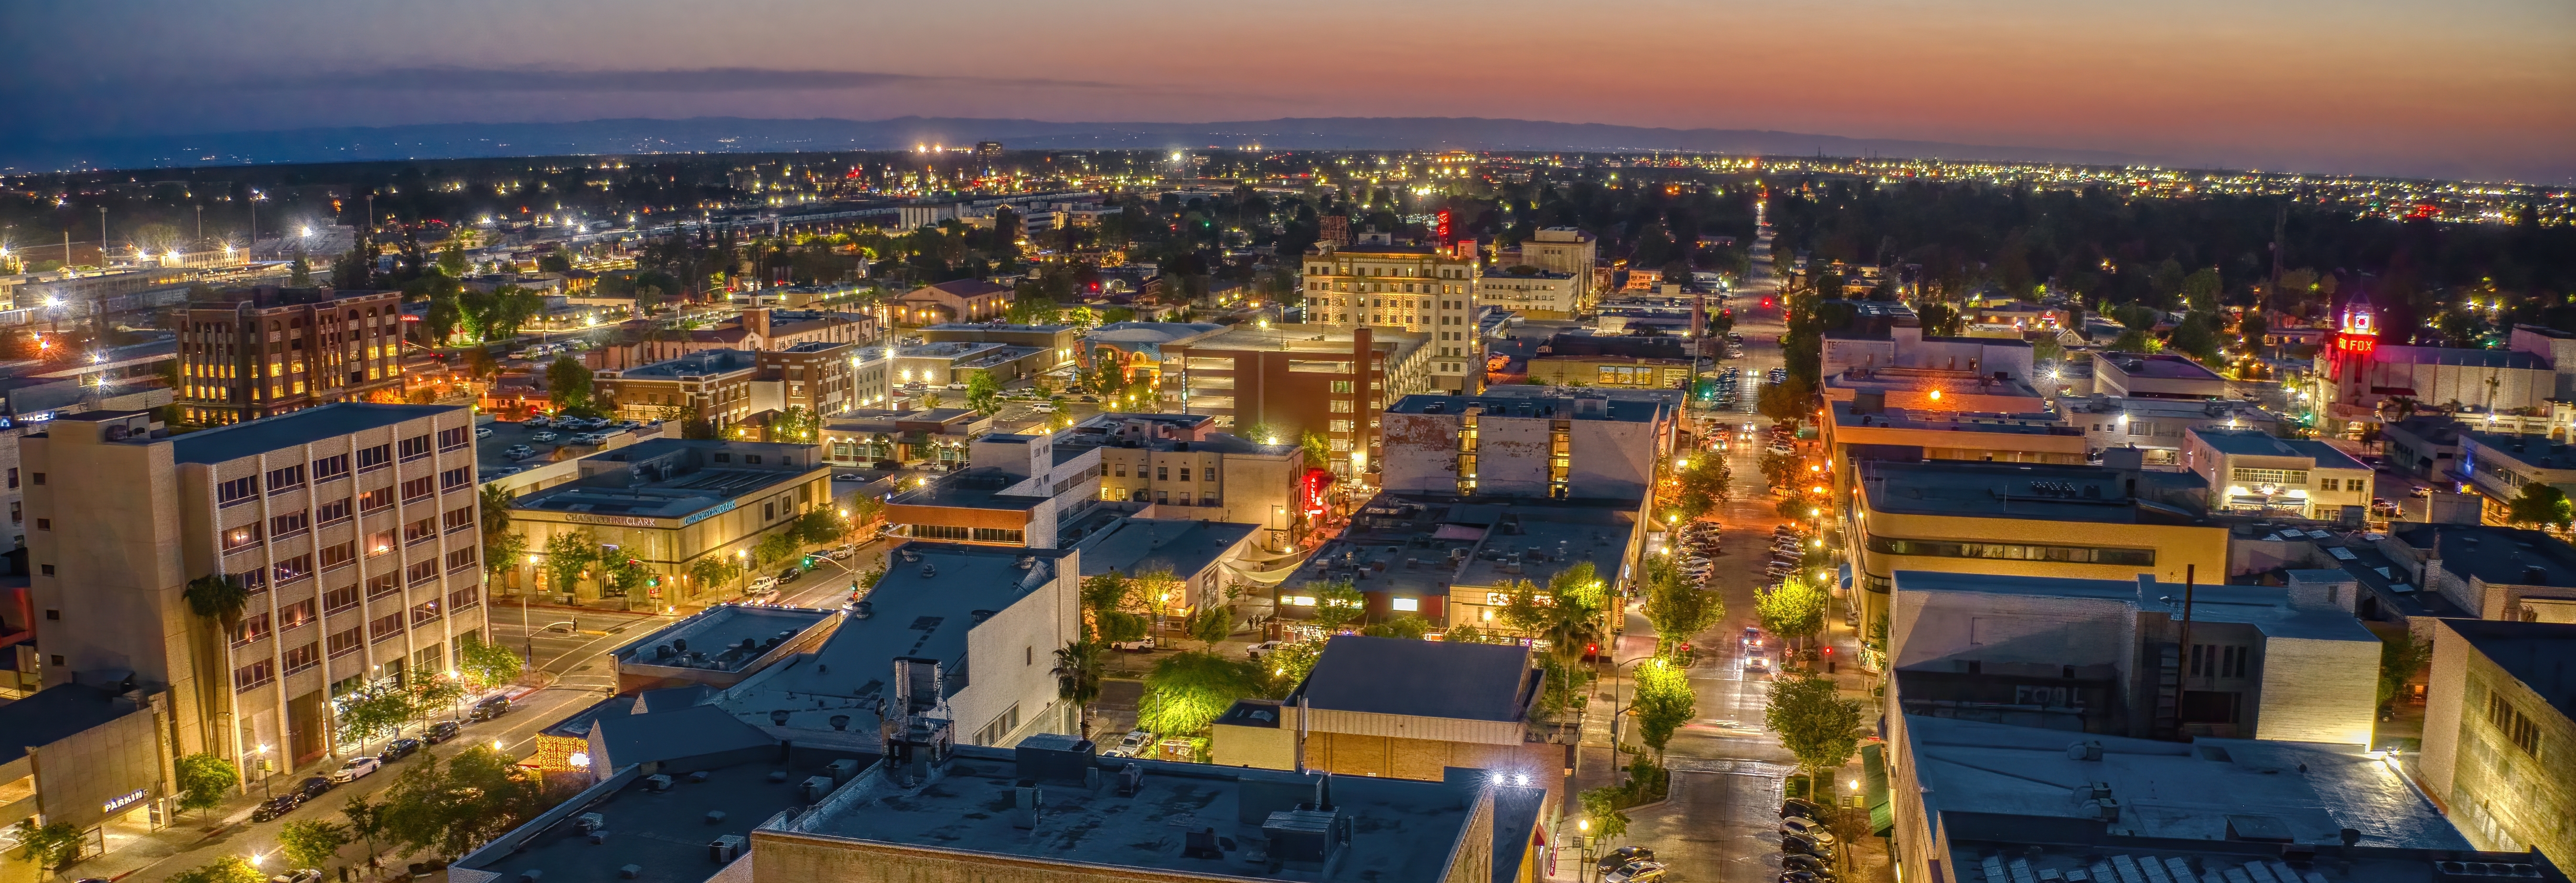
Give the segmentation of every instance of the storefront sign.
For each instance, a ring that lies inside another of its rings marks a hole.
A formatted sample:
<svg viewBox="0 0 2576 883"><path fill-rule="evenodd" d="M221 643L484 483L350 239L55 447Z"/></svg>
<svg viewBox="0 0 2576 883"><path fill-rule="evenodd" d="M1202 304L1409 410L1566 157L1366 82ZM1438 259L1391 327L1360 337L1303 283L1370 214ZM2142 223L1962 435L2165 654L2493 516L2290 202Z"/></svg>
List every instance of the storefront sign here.
<svg viewBox="0 0 2576 883"><path fill-rule="evenodd" d="M576 523L581 523L646 528L656 527L655 520L648 518L598 515L579 513L566 514L566 520Z"/></svg>
<svg viewBox="0 0 2576 883"><path fill-rule="evenodd" d="M681 520L680 526L684 527L715 516L734 510L737 505L736 501L729 500L717 506L688 516Z"/></svg>
<svg viewBox="0 0 2576 883"><path fill-rule="evenodd" d="M103 811L112 813L143 800L148 794L148 787L139 788L110 800L103 805Z"/></svg>

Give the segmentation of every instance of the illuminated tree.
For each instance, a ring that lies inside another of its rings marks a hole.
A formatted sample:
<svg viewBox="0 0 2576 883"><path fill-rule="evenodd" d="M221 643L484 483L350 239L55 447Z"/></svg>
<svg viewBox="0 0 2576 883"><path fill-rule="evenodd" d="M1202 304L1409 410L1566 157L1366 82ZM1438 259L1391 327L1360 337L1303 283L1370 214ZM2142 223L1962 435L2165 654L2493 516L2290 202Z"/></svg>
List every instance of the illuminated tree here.
<svg viewBox="0 0 2576 883"><path fill-rule="evenodd" d="M1160 660L1144 680L1144 692L1137 709L1139 726L1163 736L1193 736L1201 733L1239 699L1258 694L1267 680L1254 664L1198 651L1184 651Z"/></svg>

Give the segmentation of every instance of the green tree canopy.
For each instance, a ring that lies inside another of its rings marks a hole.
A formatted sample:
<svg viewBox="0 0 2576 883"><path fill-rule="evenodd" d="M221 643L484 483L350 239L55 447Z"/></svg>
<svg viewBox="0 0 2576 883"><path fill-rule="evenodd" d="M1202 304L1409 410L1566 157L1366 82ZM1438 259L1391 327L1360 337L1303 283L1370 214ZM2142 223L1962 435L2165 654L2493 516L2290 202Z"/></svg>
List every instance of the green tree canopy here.
<svg viewBox="0 0 2576 883"><path fill-rule="evenodd" d="M593 372L572 355L560 355L546 367L546 378L550 401L561 410L569 412L587 412L593 408Z"/></svg>
<svg viewBox="0 0 2576 883"><path fill-rule="evenodd" d="M1144 692L1137 709L1139 726L1164 736L1197 736L1237 700L1259 694L1267 680L1254 664L1199 651L1184 651L1159 660L1144 681Z"/></svg>
<svg viewBox="0 0 2576 883"><path fill-rule="evenodd" d="M225 855L207 864L174 874L168 878L169 883L266 883L267 877L245 857L238 855Z"/></svg>
<svg viewBox="0 0 2576 883"><path fill-rule="evenodd" d="M515 682L523 670L523 662L517 652L498 643L469 637L460 640L459 645L461 660L459 671L466 681L481 690L492 690Z"/></svg>
<svg viewBox="0 0 2576 883"><path fill-rule="evenodd" d="M1311 586L1316 598L1313 621L1316 626L1331 634L1354 622L1366 616L1365 597L1350 580L1332 580Z"/></svg>
<svg viewBox="0 0 2576 883"><path fill-rule="evenodd" d="M2514 497L2507 501L2507 519L2516 524L2535 524L2563 529L2576 522L2576 509L2563 491L2549 484L2534 482L2523 485Z"/></svg>
<svg viewBox="0 0 2576 883"><path fill-rule="evenodd" d="M543 568L554 591L567 594L574 592L581 577L597 559L598 545L594 537L586 530L576 530L550 535L544 547Z"/></svg>
<svg viewBox="0 0 2576 883"><path fill-rule="evenodd" d="M1785 672L1774 682L1765 713L1765 726L1779 734L1782 741L1810 777L1810 794L1814 775L1838 769L1856 749L1861 735L1862 703L1843 697L1833 679L1816 674Z"/></svg>
<svg viewBox="0 0 2576 883"><path fill-rule="evenodd" d="M241 780L239 770L232 762L210 753L196 753L177 758L174 763L177 804L179 810L207 810L221 804L224 798L238 786Z"/></svg>
<svg viewBox="0 0 2576 883"><path fill-rule="evenodd" d="M1696 715L1695 695L1690 686L1686 670L1659 656L1636 665L1634 674L1635 708L1638 737L1660 757L1676 730Z"/></svg>
<svg viewBox="0 0 2576 883"><path fill-rule="evenodd" d="M1665 556L1650 557L1645 568L1647 597L1643 613L1657 632L1658 652L1669 652L1673 644L1683 641L1716 624L1726 613L1720 593L1703 590Z"/></svg>
<svg viewBox="0 0 2576 883"><path fill-rule="evenodd" d="M281 828L278 835L281 850L293 868L320 869L336 859L338 850L353 839L345 825L318 819L303 819L286 822Z"/></svg>
<svg viewBox="0 0 2576 883"><path fill-rule="evenodd" d="M1801 639L1812 636L1823 628L1829 594L1825 589L1800 575L1792 575L1776 588L1756 594L1756 612L1764 630L1784 638Z"/></svg>

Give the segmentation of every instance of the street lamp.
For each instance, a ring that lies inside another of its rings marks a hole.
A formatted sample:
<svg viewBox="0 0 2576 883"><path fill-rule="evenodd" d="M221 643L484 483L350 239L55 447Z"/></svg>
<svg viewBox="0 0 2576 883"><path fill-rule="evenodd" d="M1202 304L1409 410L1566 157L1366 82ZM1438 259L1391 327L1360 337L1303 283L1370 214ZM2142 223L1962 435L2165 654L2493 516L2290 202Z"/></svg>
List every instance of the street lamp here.
<svg viewBox="0 0 2576 883"><path fill-rule="evenodd" d="M255 768L259 773L262 786L264 799L271 799L268 770L268 760L267 755L271 747L265 744L259 744L253 753L256 757ZM256 864L256 856L253 863Z"/></svg>

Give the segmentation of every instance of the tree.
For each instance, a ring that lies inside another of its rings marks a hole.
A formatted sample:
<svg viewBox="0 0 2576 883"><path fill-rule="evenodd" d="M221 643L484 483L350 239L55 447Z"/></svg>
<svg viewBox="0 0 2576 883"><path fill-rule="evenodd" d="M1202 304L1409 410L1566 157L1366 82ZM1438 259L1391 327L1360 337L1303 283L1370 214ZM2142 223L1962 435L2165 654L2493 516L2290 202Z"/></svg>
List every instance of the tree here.
<svg viewBox="0 0 2576 883"><path fill-rule="evenodd" d="M570 354L559 356L546 367L546 380L551 402L564 412L588 412L594 409L592 371Z"/></svg>
<svg viewBox="0 0 2576 883"><path fill-rule="evenodd" d="M220 804L226 795L239 785L241 778L238 768L231 762L213 754L201 752L177 758L174 762L178 810L208 810Z"/></svg>
<svg viewBox="0 0 2576 883"><path fill-rule="evenodd" d="M1001 406L1001 385L988 370L978 370L970 376L966 398L970 407L980 414L990 416L998 412Z"/></svg>
<svg viewBox="0 0 2576 883"><path fill-rule="evenodd" d="M1300 445L1304 456L1305 466L1311 469L1327 468L1330 460L1329 443L1323 435L1313 432L1306 432L1300 438Z"/></svg>
<svg viewBox="0 0 2576 883"><path fill-rule="evenodd" d="M411 692L370 685L359 689L340 698L338 718L343 743L358 744L393 735L403 725L417 716L418 710Z"/></svg>
<svg viewBox="0 0 2576 883"><path fill-rule="evenodd" d="M190 581L183 591L183 598L197 616L216 621L227 635L238 626L240 617L247 604L250 593L243 583L235 576L223 574L210 574Z"/></svg>
<svg viewBox="0 0 2576 883"><path fill-rule="evenodd" d="M1776 588L1756 594L1756 612L1764 630L1787 639L1803 639L1812 636L1822 629L1829 595L1825 589L1800 576L1792 575Z"/></svg>
<svg viewBox="0 0 2576 883"><path fill-rule="evenodd" d="M475 745L442 762L434 754L403 772L383 793L384 801L380 808L381 834L405 851L425 850L442 859L453 858L525 822L551 803L541 783L525 778L510 758L487 745Z"/></svg>
<svg viewBox="0 0 2576 883"><path fill-rule="evenodd" d="M2406 685L2428 663L2432 648L2430 643L2413 637L2411 633L2401 631L2392 634L2382 635L2383 646L2378 685L2378 707L2383 712L2390 710L2398 697L2404 692Z"/></svg>
<svg viewBox="0 0 2576 883"><path fill-rule="evenodd" d="M265 883L268 877L241 855L225 855L208 864L174 874L168 878L169 883Z"/></svg>
<svg viewBox="0 0 2576 883"><path fill-rule="evenodd" d="M1080 589L1083 606L1087 618L1086 633L1103 644L1125 643L1142 639L1150 631L1150 621L1142 614L1143 606L1133 600L1133 587L1129 580L1113 570L1083 580Z"/></svg>
<svg viewBox="0 0 2576 883"><path fill-rule="evenodd" d="M1184 632L1193 639L1205 644L1210 651L1232 633L1234 624L1231 611L1220 605L1206 605L1192 611L1185 621Z"/></svg>
<svg viewBox="0 0 2576 883"><path fill-rule="evenodd" d="M39 826L30 818L17 823L15 830L20 845L24 847L26 860L36 865L40 870L51 873L58 873L79 859L81 846L87 840L80 829L68 823L60 822Z"/></svg>
<svg viewBox="0 0 2576 883"><path fill-rule="evenodd" d="M1093 640L1081 640L1057 649L1052 673L1058 680L1059 697L1073 704L1081 716L1081 732L1087 734L1089 706L1100 697L1103 674L1103 644Z"/></svg>
<svg viewBox="0 0 2576 883"><path fill-rule="evenodd" d="M1834 680L1815 673L1785 673L1774 682L1765 713L1765 726L1779 734L1784 746L1790 750L1809 777L1809 794L1814 793L1814 778L1817 773L1838 769L1856 749L1861 735L1861 702L1842 697Z"/></svg>
<svg viewBox="0 0 2576 883"><path fill-rule="evenodd" d="M771 417L767 426L770 442L784 442L813 441L819 428L819 417L812 411L801 406L792 406L777 413Z"/></svg>
<svg viewBox="0 0 2576 883"><path fill-rule="evenodd" d="M478 689L491 690L515 682L523 671L523 661L516 652L497 643L468 637L460 642L460 674Z"/></svg>
<svg viewBox="0 0 2576 883"><path fill-rule="evenodd" d="M756 566L765 566L796 554L798 550L797 539L789 533L784 531L765 536L754 545L752 559Z"/></svg>
<svg viewBox="0 0 2576 883"><path fill-rule="evenodd" d="M343 805L341 814L348 824L347 831L366 845L368 858L371 862L377 854L376 838L383 833L382 805L369 802L364 795L352 794Z"/></svg>
<svg viewBox="0 0 2576 883"><path fill-rule="evenodd" d="M1724 455L1712 455L1693 459L1677 476L1676 509L1683 521L1695 521L1715 510L1718 502L1728 498L1731 479L1731 468Z"/></svg>
<svg viewBox="0 0 2576 883"><path fill-rule="evenodd" d="M1405 614L1365 626L1359 633L1367 636L1396 638L1410 640L1422 640L1432 629L1431 623L1419 615Z"/></svg>
<svg viewBox="0 0 2576 883"><path fill-rule="evenodd" d="M1225 658L1209 652L1185 651L1159 660L1144 680L1144 691L1137 710L1139 726L1163 736L1193 736L1202 732L1237 700L1258 694L1266 682L1259 669L1247 661Z"/></svg>
<svg viewBox="0 0 2576 883"><path fill-rule="evenodd" d="M488 533L484 535L482 552L485 570L496 579L514 569L525 555L529 542L524 534L513 532Z"/></svg>
<svg viewBox="0 0 2576 883"><path fill-rule="evenodd" d="M1264 669L1269 682L1262 694L1272 698L1283 698L1304 680L1320 657L1325 641L1318 640L1283 644L1271 652L1264 655L1258 665Z"/></svg>
<svg viewBox="0 0 2576 883"><path fill-rule="evenodd" d="M2552 485L2535 482L2523 485L2517 494L2507 502L2507 518L2514 524L2536 524L2563 529L2576 522L2576 510L2565 493Z"/></svg>
<svg viewBox="0 0 2576 883"><path fill-rule="evenodd" d="M936 409L940 407L942 402L942 396L936 391L927 391L920 398L921 407L925 409Z"/></svg>
<svg viewBox="0 0 2576 883"><path fill-rule="evenodd" d="M694 582L699 593L728 583L740 575L741 569L733 556L721 554L705 554L690 563L687 574Z"/></svg>
<svg viewBox="0 0 2576 883"><path fill-rule="evenodd" d="M583 573L595 562L599 546L590 533L584 529L556 534L548 539L545 545L543 568L554 590L566 594L573 594Z"/></svg>
<svg viewBox="0 0 2576 883"><path fill-rule="evenodd" d="M1365 616L1365 597L1350 580L1334 580L1313 586L1317 600L1312 621L1328 635Z"/></svg>
<svg viewBox="0 0 2576 883"><path fill-rule="evenodd" d="M312 284L311 265L307 257L299 248L294 255L290 271L289 287L308 287Z"/></svg>
<svg viewBox="0 0 2576 883"><path fill-rule="evenodd" d="M1637 666L1634 675L1635 707L1638 737L1661 758L1671 737L1677 729L1696 714L1695 695L1690 686L1686 670L1658 656Z"/></svg>
<svg viewBox="0 0 2576 883"><path fill-rule="evenodd" d="M282 852L293 867L319 869L336 859L338 850L353 840L347 826L317 819L288 821L279 831L279 841Z"/></svg>
<svg viewBox="0 0 2576 883"><path fill-rule="evenodd" d="M843 520L836 510L825 508L818 508L801 515L790 527L788 532L797 542L807 545L815 545L828 542L840 536L844 531Z"/></svg>
<svg viewBox="0 0 2576 883"><path fill-rule="evenodd" d="M1703 590L1672 564L1668 557L1648 558L1646 570L1646 600L1643 613L1657 632L1658 652L1670 652L1673 643L1684 641L1717 623L1725 614L1724 602L1719 593Z"/></svg>
<svg viewBox="0 0 2576 883"><path fill-rule="evenodd" d="M1588 560L1553 575L1544 593L1528 580L1517 581L1508 589L1500 620L1524 636L1546 640L1545 657L1549 664L1548 686L1557 703L1571 701L1576 663L1607 634L1604 618L1610 605L1608 589Z"/></svg>
<svg viewBox="0 0 2576 883"><path fill-rule="evenodd" d="M1759 394L1756 407L1759 413L1778 422L1794 426L1809 418L1814 391L1807 381L1793 373L1782 383L1766 385Z"/></svg>
<svg viewBox="0 0 2576 883"><path fill-rule="evenodd" d="M1581 792L1579 796L1584 818L1590 822L1589 832L1597 835L1605 842L1625 835L1630 820L1621 809L1626 789L1619 786L1606 786Z"/></svg>

